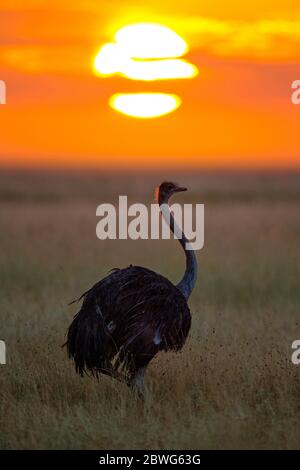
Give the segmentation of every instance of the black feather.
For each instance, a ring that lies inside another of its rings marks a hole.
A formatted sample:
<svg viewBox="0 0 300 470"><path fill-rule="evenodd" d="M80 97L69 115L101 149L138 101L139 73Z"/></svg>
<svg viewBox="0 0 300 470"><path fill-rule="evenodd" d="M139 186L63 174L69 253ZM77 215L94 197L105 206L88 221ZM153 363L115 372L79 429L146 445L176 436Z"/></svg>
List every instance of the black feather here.
<svg viewBox="0 0 300 470"><path fill-rule="evenodd" d="M186 300L182 293L166 278L146 268L137 266L131 266L127 268L115 270L83 294L78 300L83 299L82 307L74 318L68 330L66 343L69 356L74 359L76 370L82 376L86 371L96 375L100 373L114 375L123 370L129 376L141 367L145 367L160 350L180 350L184 344L190 330L191 318L189 308Z"/></svg>

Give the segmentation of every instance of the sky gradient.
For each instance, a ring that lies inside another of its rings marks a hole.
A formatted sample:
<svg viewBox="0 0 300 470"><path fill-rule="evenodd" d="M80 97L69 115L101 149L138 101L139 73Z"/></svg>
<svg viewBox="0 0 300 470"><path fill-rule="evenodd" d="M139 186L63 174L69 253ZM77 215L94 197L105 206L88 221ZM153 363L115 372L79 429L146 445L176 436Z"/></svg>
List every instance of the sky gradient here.
<svg viewBox="0 0 300 470"><path fill-rule="evenodd" d="M0 105L0 165L5 166L81 166L157 168L171 165L175 167L244 168L279 168L300 167L300 107L291 103L291 83L300 78L300 0L220 1L177 0L132 2L87 0L70 1L46 0L42 2L34 0L8 2L0 0L0 80L5 80L7 87L7 105ZM101 45L112 40L115 32L124 25L142 21L156 21L173 29L185 39L191 48L186 58L199 68L199 75L191 80L169 80L147 83L116 77L101 78L93 74L93 60ZM178 93L184 103L175 113L153 120L137 120L117 113L107 106L109 98L113 93L128 92L154 92Z"/></svg>

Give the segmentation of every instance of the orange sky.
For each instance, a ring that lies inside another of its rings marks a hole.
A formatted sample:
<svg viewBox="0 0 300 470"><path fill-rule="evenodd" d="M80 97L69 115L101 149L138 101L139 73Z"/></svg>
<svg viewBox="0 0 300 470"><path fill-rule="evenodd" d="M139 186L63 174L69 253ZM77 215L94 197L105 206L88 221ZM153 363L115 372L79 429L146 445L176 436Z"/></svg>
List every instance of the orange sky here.
<svg viewBox="0 0 300 470"><path fill-rule="evenodd" d="M156 167L168 165L194 167L300 167L300 107L291 104L291 83L300 77L300 0L247 0L243 2L230 0L141 1L72 0L16 0L12 2L0 0L0 80L5 80L7 87L7 105L0 105L0 161L1 165L56 166L115 166ZM113 39L114 32L123 25L140 21L157 21L172 28L186 40L191 48L186 58L200 69L198 77L192 80L174 80L147 83L128 80L120 77L99 78L93 75L92 62L101 45ZM171 115L152 120L136 120L117 113L108 107L108 99L115 92L158 91L179 94L183 101L182 107Z"/></svg>

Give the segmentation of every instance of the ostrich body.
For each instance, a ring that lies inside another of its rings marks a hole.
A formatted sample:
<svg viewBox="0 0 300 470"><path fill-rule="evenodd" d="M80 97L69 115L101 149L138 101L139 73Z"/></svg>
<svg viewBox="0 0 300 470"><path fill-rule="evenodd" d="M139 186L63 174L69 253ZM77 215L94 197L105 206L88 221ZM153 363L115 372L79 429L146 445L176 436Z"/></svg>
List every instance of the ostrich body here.
<svg viewBox="0 0 300 470"><path fill-rule="evenodd" d="M80 297L83 301L81 308L73 320L68 330L66 344L69 357L74 359L76 371L82 376L87 371L97 376L102 373L118 379L124 380L133 388L143 391L144 383L144 374L149 363L159 351L180 350L183 346L190 330L191 316L187 301L196 282L197 264L194 252L186 249L187 239L183 233L179 241L185 252L186 258L186 268L183 278L176 286L163 276L149 269L134 265L123 269L115 269ZM173 233L177 226L167 204L169 199L174 193L187 190L173 183L163 182L156 191L155 200L160 206L168 209L170 227Z"/></svg>

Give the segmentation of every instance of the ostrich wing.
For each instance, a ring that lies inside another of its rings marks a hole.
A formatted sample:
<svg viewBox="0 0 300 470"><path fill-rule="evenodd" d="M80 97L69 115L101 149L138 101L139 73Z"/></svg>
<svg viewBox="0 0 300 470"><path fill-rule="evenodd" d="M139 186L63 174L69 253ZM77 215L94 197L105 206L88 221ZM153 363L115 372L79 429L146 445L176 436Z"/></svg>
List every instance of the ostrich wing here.
<svg viewBox="0 0 300 470"><path fill-rule="evenodd" d="M76 361L80 363L79 372L86 368L92 370L96 368L101 369L104 363L119 355L119 362L125 364L129 356L137 358L146 357L152 357L160 350L179 350L183 345L187 337L190 327L190 313L186 300L181 292L166 278L148 269L137 266L130 267L112 272L83 294L83 305L70 326L67 343L72 344L72 338L78 342L77 349L81 351ZM76 360L76 347L70 349L68 345L69 354ZM74 323L74 331L70 331Z"/></svg>

